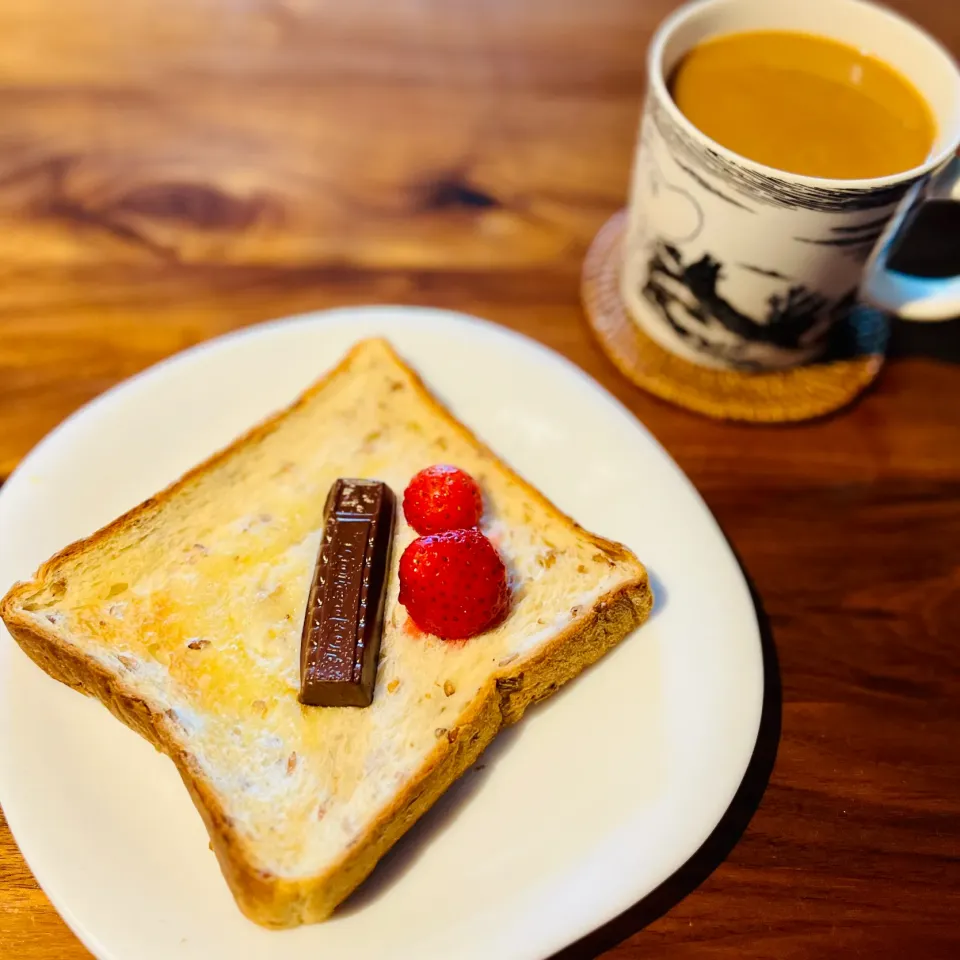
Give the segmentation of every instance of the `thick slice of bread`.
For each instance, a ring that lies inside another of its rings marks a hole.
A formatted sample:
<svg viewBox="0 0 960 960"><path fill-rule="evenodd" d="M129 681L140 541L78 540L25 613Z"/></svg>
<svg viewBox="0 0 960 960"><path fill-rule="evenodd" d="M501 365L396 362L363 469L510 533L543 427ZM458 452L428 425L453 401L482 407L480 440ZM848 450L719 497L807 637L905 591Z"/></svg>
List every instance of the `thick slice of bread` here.
<svg viewBox="0 0 960 960"><path fill-rule="evenodd" d="M433 399L417 377L383 340L366 340L286 411L257 427L163 492L43 565L32 581L15 586L0 604L0 613L19 645L50 675L104 703L114 714L173 759L208 829L220 866L243 912L259 924L281 927L323 920L366 877L383 854L478 756L499 730L596 660L644 620L653 602L645 570L628 549L583 531L510 470ZM328 488L340 475L383 479L400 495L414 473L435 461L457 464L477 478L487 500L484 527L507 561L513 588L512 612L498 628L463 643L446 643L415 630L398 601L397 562L413 533L400 518L386 605L384 635L374 704L368 708L315 708L298 704L300 634Z"/></svg>

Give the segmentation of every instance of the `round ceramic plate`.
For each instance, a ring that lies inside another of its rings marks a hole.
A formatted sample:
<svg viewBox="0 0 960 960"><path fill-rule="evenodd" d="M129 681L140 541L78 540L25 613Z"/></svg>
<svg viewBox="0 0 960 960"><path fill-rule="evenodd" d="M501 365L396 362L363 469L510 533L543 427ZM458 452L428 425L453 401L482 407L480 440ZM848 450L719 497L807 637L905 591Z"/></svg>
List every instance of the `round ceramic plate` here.
<svg viewBox="0 0 960 960"><path fill-rule="evenodd" d="M726 810L748 765L758 730L763 690L760 636L750 595L729 547L695 490L659 445L628 412L572 364L526 338L466 316L413 308L368 308L333 311L255 327L195 348L112 390L70 418L37 447L0 492L0 593L69 541L88 534L159 489L304 388L364 335L385 334L451 409L510 463L588 529L628 544L648 566L658 599L651 620L608 656L502 736L380 865L368 882L325 924L281 932L261 930L241 916L222 878L198 816L171 763L96 703L53 681L30 662L3 630L0 645L0 801L23 854L49 897L89 949L102 960L383 960L490 960L540 960L619 913L657 886L697 850Z"/></svg>

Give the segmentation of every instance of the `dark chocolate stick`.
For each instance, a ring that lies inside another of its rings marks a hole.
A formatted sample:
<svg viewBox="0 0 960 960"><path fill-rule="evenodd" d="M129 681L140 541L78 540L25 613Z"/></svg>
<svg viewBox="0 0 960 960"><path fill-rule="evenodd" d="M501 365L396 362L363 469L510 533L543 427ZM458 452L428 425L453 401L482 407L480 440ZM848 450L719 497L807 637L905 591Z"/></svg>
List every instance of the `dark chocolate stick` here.
<svg viewBox="0 0 960 960"><path fill-rule="evenodd" d="M382 632L386 578L390 563L396 507L394 494L384 482L358 479L338 479L331 488L325 506L323 536L307 604L301 643L301 678L300 703L315 706L369 706L373 698Z"/></svg>

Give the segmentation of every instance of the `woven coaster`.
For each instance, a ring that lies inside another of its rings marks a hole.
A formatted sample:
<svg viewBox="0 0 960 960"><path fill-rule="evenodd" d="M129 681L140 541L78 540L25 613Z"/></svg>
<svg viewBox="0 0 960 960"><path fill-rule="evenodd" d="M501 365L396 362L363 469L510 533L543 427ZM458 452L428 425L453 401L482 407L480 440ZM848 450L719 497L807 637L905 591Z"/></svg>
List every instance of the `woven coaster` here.
<svg viewBox="0 0 960 960"><path fill-rule="evenodd" d="M771 423L801 421L821 417L848 405L875 380L884 362L890 322L882 312L860 305L836 328L834 341L823 360L784 370L756 373L718 369L697 365L668 352L648 336L629 318L619 294L620 248L627 216L622 210L606 222L593 241L582 270L581 295L588 321L602 348L622 374L638 386L667 401L717 419Z"/></svg>

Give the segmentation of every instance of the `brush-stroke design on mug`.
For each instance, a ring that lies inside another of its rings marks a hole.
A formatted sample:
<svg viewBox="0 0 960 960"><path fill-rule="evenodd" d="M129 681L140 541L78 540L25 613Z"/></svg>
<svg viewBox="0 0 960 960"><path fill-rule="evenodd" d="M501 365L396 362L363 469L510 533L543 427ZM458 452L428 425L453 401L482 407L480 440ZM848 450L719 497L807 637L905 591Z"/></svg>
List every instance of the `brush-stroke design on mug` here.
<svg viewBox="0 0 960 960"><path fill-rule="evenodd" d="M812 360L824 351L830 327L846 317L853 305L862 267L892 213L914 180L868 190L840 190L793 183L749 169L688 136L651 92L644 113L633 180L633 201L625 251L623 295L635 318L662 346L702 363L748 370L781 368ZM700 223L695 231L685 229L696 209Z"/></svg>
<svg viewBox="0 0 960 960"><path fill-rule="evenodd" d="M861 265L865 263L883 232L889 218L885 216L880 219L858 224L831 227L828 235L820 237L793 237L797 242L836 248L836 252Z"/></svg>
<svg viewBox="0 0 960 960"><path fill-rule="evenodd" d="M827 310L830 322L846 317L856 302L855 286L834 304L828 304L821 295L777 272L745 264L738 265L741 269L786 283L785 292L770 294L762 320L757 320L742 312L718 291L718 283L723 273L723 265L708 252L693 263L685 263L679 248L658 240L648 265L648 278L643 290L644 297L654 306L676 335L696 351L705 351L743 369L761 369L751 356L757 346L786 350L802 350L809 341L819 335L822 315Z"/></svg>

